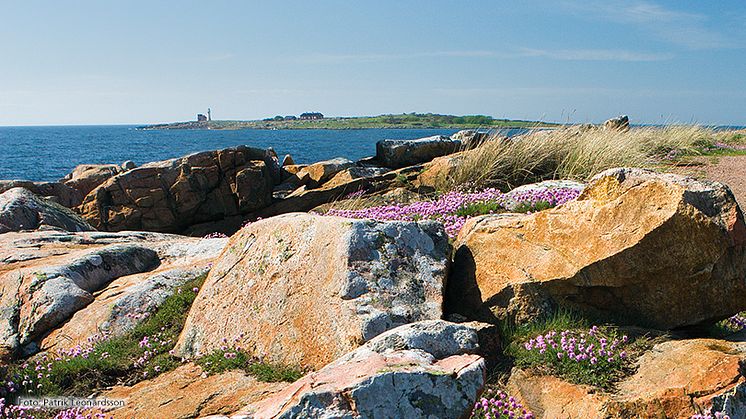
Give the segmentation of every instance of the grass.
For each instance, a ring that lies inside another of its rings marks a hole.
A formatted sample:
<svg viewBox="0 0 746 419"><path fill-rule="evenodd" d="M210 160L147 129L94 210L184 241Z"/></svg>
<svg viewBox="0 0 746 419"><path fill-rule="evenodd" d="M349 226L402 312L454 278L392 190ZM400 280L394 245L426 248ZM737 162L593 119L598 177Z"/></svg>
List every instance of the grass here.
<svg viewBox="0 0 746 419"><path fill-rule="evenodd" d="M251 357L250 355L243 351L234 349L219 349L199 359L198 364L209 374L217 374L231 370L242 370L255 377L260 381L267 382L292 382L301 378L303 374L301 370L297 368L278 364L273 364L261 361Z"/></svg>
<svg viewBox="0 0 746 419"><path fill-rule="evenodd" d="M494 187L506 190L519 185L551 179L569 179L585 181L594 174L613 167L628 167L659 168L685 156L706 154L705 150L712 147L719 138L713 130L697 126L669 126L665 127L637 127L624 132L594 128L567 127L549 131L538 131L510 139L494 138L475 149L465 151L455 157L457 166L445 176L439 177L436 189L440 191L448 191L461 188L465 185L475 188Z"/></svg>

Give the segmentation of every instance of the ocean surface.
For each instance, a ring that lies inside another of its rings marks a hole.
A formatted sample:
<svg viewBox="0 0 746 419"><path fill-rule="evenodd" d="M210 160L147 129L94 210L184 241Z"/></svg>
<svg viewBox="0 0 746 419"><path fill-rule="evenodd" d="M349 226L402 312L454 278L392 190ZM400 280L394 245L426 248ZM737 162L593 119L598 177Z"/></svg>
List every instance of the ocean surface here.
<svg viewBox="0 0 746 419"><path fill-rule="evenodd" d="M262 148L273 147L281 159L286 154L290 154L297 163L310 163L336 157L345 157L353 160L374 155L376 142L383 139L412 139L435 135L450 135L458 130L423 129L302 130L135 130L136 126L118 126L50 126L28 127L0 127L0 179L20 179L38 181L54 181L63 177L79 164L121 163L129 159L139 165L149 162L173 158L196 152L245 145ZM525 130L508 130L507 134L511 135Z"/></svg>

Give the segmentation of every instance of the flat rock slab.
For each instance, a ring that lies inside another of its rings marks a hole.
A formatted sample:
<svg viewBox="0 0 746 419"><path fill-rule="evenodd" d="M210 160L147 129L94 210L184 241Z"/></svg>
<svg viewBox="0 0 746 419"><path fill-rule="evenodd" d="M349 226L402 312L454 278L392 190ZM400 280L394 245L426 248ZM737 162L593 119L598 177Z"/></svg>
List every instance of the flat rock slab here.
<svg viewBox="0 0 746 419"><path fill-rule="evenodd" d="M430 222L379 222L295 213L274 217L249 224L233 237L222 255L215 263L190 312L176 347L177 353L187 357L208 353L222 346L221 339L238 337L241 346L270 361L307 367L319 368L381 333L400 325L421 320L437 319L442 316L442 292L448 269L450 248L442 225Z"/></svg>
<svg viewBox="0 0 746 419"><path fill-rule="evenodd" d="M126 407L105 413L107 417L127 419L134 418L190 418L229 413L249 404L272 395L285 387L288 383L263 383L239 371L233 371L207 376L198 365L188 363L155 378L138 383L132 386L117 386L101 395L113 399L126 399Z"/></svg>

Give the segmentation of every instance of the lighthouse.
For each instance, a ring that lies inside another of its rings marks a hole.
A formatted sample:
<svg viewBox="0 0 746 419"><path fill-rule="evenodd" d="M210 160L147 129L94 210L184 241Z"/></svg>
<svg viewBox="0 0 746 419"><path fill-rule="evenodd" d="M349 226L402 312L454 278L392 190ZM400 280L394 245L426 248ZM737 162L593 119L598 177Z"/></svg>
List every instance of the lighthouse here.
<svg viewBox="0 0 746 419"><path fill-rule="evenodd" d="M211 110L212 109L208 108L207 117L208 115L208 121L211 121Z"/></svg>

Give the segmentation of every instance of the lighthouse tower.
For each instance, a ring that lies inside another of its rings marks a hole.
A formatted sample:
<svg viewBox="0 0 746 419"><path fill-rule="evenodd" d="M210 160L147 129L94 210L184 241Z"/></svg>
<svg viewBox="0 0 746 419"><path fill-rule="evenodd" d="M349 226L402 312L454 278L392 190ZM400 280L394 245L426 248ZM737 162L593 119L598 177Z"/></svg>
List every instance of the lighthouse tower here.
<svg viewBox="0 0 746 419"><path fill-rule="evenodd" d="M211 110L212 109L208 108L208 113L207 111L208 117L208 121L211 121Z"/></svg>

